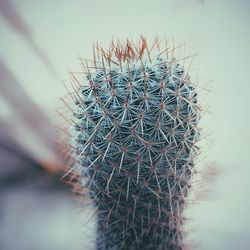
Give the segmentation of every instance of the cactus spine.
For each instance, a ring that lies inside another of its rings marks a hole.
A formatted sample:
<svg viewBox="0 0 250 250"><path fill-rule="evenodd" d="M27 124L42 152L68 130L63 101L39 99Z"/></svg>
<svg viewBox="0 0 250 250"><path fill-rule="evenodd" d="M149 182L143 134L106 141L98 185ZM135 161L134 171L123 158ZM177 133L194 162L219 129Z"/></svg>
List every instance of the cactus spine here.
<svg viewBox="0 0 250 250"><path fill-rule="evenodd" d="M185 248L182 225L184 221L183 213L191 184L191 180L194 170L194 159L198 152L197 143L199 136L199 129L197 125L199 120L200 108L197 103L195 88L189 76L173 57L169 58L168 47L159 52L157 39L150 49L146 41L142 36L137 47L128 39L124 44L112 42L108 52L97 46L94 51L93 65L89 67L88 62L84 63L86 78L81 82L77 80L78 87L74 94L75 101L74 122L74 140L73 145L77 160L77 169L82 185L87 189L96 209L97 215L97 228L96 249L100 250L115 249L143 249L176 250Z"/></svg>

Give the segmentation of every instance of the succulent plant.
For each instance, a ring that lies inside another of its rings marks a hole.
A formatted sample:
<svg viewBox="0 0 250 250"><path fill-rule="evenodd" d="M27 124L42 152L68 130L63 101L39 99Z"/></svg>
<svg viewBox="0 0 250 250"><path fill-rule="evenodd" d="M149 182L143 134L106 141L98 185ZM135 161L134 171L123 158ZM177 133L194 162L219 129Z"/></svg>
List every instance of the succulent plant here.
<svg viewBox="0 0 250 250"><path fill-rule="evenodd" d="M185 248L183 224L185 220L183 213L191 186L191 178L194 172L194 160L200 150L196 145L199 138L200 130L197 126L200 115L200 108L197 102L197 95L195 87L188 73L170 53L168 46L161 50L157 39L150 47L142 36L137 46L131 41L111 43L109 50L94 46L92 66L88 65L88 61L83 62L84 70L84 78L78 79L73 74L76 85L73 95L75 102L73 124L73 140L71 145L74 150L75 160L66 174L75 172L77 177L78 189L86 190L95 207L97 218L97 226L96 249L100 250L115 249L143 249L176 250Z"/></svg>

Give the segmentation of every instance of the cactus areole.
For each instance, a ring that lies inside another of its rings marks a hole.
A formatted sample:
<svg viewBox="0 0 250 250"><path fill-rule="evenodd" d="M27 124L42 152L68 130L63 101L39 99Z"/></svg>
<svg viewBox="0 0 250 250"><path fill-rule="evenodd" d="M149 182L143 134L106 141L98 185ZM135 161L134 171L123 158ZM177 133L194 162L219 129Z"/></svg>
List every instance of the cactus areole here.
<svg viewBox="0 0 250 250"><path fill-rule="evenodd" d="M195 87L186 71L173 56L172 50L166 47L160 51L157 39L150 48L145 39L141 38L137 46L132 42L128 40L124 43L111 43L109 50L105 50L97 46L94 47L92 65L87 61L83 64L85 68L85 74L74 93L75 102L74 115L74 148L78 164L76 168L79 174L83 189L87 190L95 208L97 219L96 249L101 250L113 249L160 250L176 250L185 248L183 227L184 220L183 213L191 186L191 180L194 170L194 159L198 153L197 143L199 136L199 129L197 125L199 120L200 108L197 103Z"/></svg>

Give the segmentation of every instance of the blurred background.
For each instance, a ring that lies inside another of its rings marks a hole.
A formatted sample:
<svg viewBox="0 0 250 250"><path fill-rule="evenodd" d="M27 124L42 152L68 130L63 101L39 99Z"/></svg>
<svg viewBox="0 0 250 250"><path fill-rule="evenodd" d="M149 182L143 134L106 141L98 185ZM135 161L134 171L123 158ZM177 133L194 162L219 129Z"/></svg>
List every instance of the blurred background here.
<svg viewBox="0 0 250 250"><path fill-rule="evenodd" d="M69 78L69 71L80 71L79 55L85 58L92 58L92 43L98 42L105 47L112 38L126 39L127 37L137 39L141 34L151 41L156 34L160 38L173 37L176 45L185 42L185 54L199 53L193 64L194 71L199 73L198 78L201 89L205 88L209 89L208 95L200 93L205 109L200 125L204 130L201 159L198 167L213 166L216 170L216 177L210 182L209 193L193 205L187 212L188 217L192 218L188 225L190 232L188 238L199 250L219 249L224 250L236 249L243 250L250 249L250 201L249 197L250 155L249 79L250 37L250 2L246 0L145 0L69 1L63 0L45 1L17 0L0 0L0 230L0 250L67 250L93 249L95 218L87 220L90 212L86 209L80 209L71 192L70 187L60 181L62 174L61 164L54 141L53 124L56 119L54 110L58 107L59 97L66 94L63 82Z"/></svg>

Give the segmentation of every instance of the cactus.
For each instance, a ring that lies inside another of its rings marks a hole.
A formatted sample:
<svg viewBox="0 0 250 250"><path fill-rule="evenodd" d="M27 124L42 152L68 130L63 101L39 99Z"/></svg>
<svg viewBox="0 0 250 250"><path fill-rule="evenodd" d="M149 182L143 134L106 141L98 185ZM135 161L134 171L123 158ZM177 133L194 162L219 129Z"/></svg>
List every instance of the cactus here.
<svg viewBox="0 0 250 250"><path fill-rule="evenodd" d="M119 42L111 44L108 51L98 46L94 47L92 64L90 67L87 61L83 64L86 76L82 81L74 78L78 86L73 95L75 102L73 128L74 136L72 145L77 163L73 167L78 174L78 179L81 183L80 189L87 189L96 210L97 218L97 226L96 249L101 250L111 249L176 250L185 248L183 224L185 220L183 213L191 186L191 178L194 172L194 160L199 151L196 145L199 138L200 130L197 126L200 114L200 108L197 103L197 93L189 75L174 57L170 56L168 47L161 51L157 40L149 47L145 38L141 37L138 47L128 40L123 44Z"/></svg>

